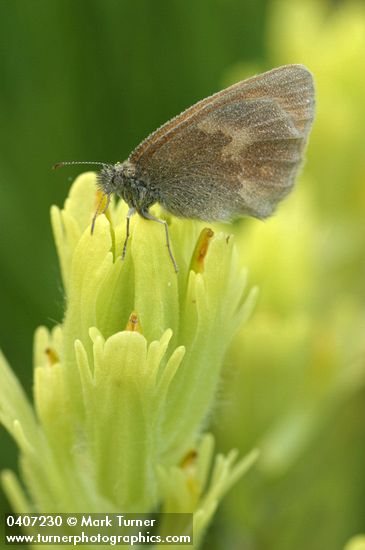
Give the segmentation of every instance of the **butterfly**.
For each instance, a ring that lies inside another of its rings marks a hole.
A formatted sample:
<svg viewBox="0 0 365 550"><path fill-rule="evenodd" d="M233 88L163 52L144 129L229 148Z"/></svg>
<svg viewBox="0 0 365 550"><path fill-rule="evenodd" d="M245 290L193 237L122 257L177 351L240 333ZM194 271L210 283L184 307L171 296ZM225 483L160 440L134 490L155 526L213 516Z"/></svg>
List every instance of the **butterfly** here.
<svg viewBox="0 0 365 550"><path fill-rule="evenodd" d="M282 66L237 83L198 102L160 127L137 146L126 161L114 164L102 163L89 163L102 165L97 177L97 186L107 198L106 208L113 193L122 198L130 207L127 216L126 237L121 258L125 257L129 233L130 218L136 213L144 218L164 224L167 247L176 273L178 269L171 248L167 222L152 215L148 209L157 202L167 211L179 217L211 221L226 221L247 215L262 219L271 215L280 201L291 191L303 159L304 152L315 113L315 95L312 73L302 65L294 64ZM77 163L77 161L58 163L55 167ZM99 211L98 207L93 220L92 229Z"/></svg>

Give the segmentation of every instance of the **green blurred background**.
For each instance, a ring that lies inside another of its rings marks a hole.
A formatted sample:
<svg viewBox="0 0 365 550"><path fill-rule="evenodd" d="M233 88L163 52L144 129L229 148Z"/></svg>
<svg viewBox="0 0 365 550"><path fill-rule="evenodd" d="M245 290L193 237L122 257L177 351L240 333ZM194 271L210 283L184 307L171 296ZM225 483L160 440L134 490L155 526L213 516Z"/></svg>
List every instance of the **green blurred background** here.
<svg viewBox="0 0 365 550"><path fill-rule="evenodd" d="M1 347L29 394L32 382L32 340L34 329L42 323L51 326L62 320L64 298L49 222L49 205L62 204L78 167L52 172L49 167L58 160L124 160L134 146L151 131L190 104L248 75L289 62L305 63L315 74L318 94L318 111L305 167L297 189L272 220L263 223L249 220L234 227L243 262L249 268L251 284L260 284L260 296L254 315L236 338L225 369L217 406L212 421L219 451L237 447L243 453L258 445L262 451L260 462L227 496L206 539L206 549L259 550L340 550L352 536L365 531L365 402L364 397L365 273L365 9L363 3L314 1L182 0L0 0L0 71L1 283ZM16 465L16 449L4 431L0 430L1 468ZM2 495L1 508L8 508Z"/></svg>

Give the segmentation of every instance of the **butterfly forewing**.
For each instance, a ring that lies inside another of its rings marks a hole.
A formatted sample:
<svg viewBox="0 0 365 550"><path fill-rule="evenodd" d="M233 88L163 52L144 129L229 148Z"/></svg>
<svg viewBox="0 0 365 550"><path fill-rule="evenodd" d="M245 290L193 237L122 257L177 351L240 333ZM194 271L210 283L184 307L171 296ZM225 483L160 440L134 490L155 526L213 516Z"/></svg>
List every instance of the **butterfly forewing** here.
<svg viewBox="0 0 365 550"><path fill-rule="evenodd" d="M246 214L261 217L270 215L279 201L287 194L292 186L303 156L303 152L314 115L314 93L312 77L308 70L299 65L289 65L265 73L234 85L194 105L156 131L137 147L130 157L136 168L136 175L159 190L159 202L169 211L179 216L212 220L223 220Z"/></svg>

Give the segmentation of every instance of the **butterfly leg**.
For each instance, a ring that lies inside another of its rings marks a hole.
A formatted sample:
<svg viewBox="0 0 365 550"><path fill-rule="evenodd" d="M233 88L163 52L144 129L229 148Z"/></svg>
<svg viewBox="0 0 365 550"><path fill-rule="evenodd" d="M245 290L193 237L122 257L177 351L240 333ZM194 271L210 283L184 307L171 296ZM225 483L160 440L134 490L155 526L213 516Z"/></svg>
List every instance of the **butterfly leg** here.
<svg viewBox="0 0 365 550"><path fill-rule="evenodd" d="M170 241L168 229L168 225L166 221L155 217L147 211L143 211L142 214L143 217L150 220L155 221L159 223L164 225L165 231L166 241L166 245L168 249L169 255L173 265L175 272L178 273L178 267L175 259L172 252L170 244Z"/></svg>
<svg viewBox="0 0 365 550"><path fill-rule="evenodd" d="M130 218L135 214L136 210L135 208L130 208L127 214L126 219L126 235L123 247L122 256L122 260L124 260L126 253L127 245L130 234Z"/></svg>

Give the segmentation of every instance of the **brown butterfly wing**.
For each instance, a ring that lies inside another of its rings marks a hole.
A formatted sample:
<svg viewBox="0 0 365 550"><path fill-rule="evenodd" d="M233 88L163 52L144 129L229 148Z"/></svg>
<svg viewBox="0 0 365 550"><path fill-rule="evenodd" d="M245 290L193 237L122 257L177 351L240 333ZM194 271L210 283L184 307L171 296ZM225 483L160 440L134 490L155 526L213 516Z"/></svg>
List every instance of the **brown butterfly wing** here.
<svg viewBox="0 0 365 550"><path fill-rule="evenodd" d="M209 220L223 220L246 214L261 218L270 215L277 204L290 190L303 157L303 152L314 115L314 92L312 76L305 67L298 65L287 65L236 84L196 104L156 131L137 147L128 159L136 165L136 175L152 186L159 192L159 202L169 211L179 216Z"/></svg>

